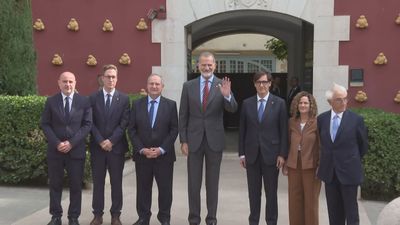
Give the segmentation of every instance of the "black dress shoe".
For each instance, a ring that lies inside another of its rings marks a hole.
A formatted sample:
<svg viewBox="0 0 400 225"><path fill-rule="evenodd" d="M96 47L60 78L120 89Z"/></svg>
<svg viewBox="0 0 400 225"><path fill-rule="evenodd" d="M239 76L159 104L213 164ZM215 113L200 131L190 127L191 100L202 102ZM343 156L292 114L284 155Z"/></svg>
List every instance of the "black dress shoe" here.
<svg viewBox="0 0 400 225"><path fill-rule="evenodd" d="M217 222L213 222L211 223L207 223L207 225L217 225Z"/></svg>
<svg viewBox="0 0 400 225"><path fill-rule="evenodd" d="M53 217L47 225L61 225L62 224L61 219L60 217Z"/></svg>
<svg viewBox="0 0 400 225"><path fill-rule="evenodd" d="M139 218L133 225L149 225L149 221L144 219Z"/></svg>
<svg viewBox="0 0 400 225"><path fill-rule="evenodd" d="M166 221L165 222L161 222L161 225L170 225L170 222Z"/></svg>
<svg viewBox="0 0 400 225"><path fill-rule="evenodd" d="M76 218L69 218L69 222L68 225L80 225L78 219Z"/></svg>

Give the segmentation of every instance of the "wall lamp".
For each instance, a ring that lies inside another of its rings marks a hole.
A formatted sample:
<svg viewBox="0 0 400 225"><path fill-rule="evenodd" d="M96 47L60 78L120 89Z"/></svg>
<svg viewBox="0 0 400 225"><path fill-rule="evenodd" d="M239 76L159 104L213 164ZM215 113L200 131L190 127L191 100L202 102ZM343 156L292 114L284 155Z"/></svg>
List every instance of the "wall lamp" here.
<svg viewBox="0 0 400 225"><path fill-rule="evenodd" d="M158 9L156 8L152 8L148 11L147 16L147 17L149 20L153 20L157 18L158 16L160 20L161 19L165 19L165 15L166 9L164 5L160 5ZM160 18L160 14L163 14L162 18Z"/></svg>

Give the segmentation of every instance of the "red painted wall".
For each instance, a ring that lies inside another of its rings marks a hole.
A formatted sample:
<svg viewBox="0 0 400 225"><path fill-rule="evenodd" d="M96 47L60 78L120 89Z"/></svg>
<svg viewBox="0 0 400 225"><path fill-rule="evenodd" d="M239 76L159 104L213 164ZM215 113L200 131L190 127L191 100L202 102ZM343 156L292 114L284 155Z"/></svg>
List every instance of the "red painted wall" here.
<svg viewBox="0 0 400 225"><path fill-rule="evenodd" d="M340 43L339 58L339 64L344 65L349 65L349 69L356 68L364 68L364 87L349 87L349 94L351 97L350 105L358 107L368 107L381 108L388 111L400 113L400 104L394 102L395 95L400 89L400 26L395 23L396 18L400 12L400 0L387 0L383 1L371 0L335 0L335 15L350 15L350 41L345 41ZM365 29L359 29L355 27L356 22L360 15L365 15L368 21L369 26ZM364 103L358 103L353 99L358 90L365 91L369 99ZM380 52L384 52L389 62L385 65L375 65L373 62Z"/></svg>
<svg viewBox="0 0 400 225"><path fill-rule="evenodd" d="M146 16L150 8L157 8L161 5L165 6L165 0L121 0L117 1L93 0L70 0L66 1L54 0L33 0L32 5L33 22L40 17L45 25L45 30L40 32L34 30L34 40L37 56L37 66L38 70L37 79L39 94L44 95L50 95L59 91L57 81L59 74L65 71L72 71L77 77L77 88L81 94L88 95L97 89L97 74L101 74L103 64L114 64L119 68L119 72L117 88L127 93L134 93L145 87L147 77L151 72L153 66L160 66L160 45L151 43L151 23ZM76 32L69 31L66 26L71 18L77 18L80 30ZM146 18L149 29L145 31L137 31L136 26L141 17ZM121 55L126 52L132 60L131 65L121 65L118 61ZM106 18L112 21L114 32L103 32L102 27ZM60 54L64 62L63 66L54 66L51 61L55 53ZM94 68L86 65L86 61L89 54L95 55L98 63Z"/></svg>

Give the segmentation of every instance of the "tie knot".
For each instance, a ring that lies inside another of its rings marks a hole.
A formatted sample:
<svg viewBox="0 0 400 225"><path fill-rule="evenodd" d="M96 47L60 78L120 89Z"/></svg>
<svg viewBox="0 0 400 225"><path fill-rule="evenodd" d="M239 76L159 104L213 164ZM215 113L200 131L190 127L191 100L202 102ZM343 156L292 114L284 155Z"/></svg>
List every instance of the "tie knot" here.
<svg viewBox="0 0 400 225"><path fill-rule="evenodd" d="M152 105L158 101L155 100L151 100L150 102Z"/></svg>
<svg viewBox="0 0 400 225"><path fill-rule="evenodd" d="M106 95L108 98L111 97L111 94L107 93Z"/></svg>
<svg viewBox="0 0 400 225"><path fill-rule="evenodd" d="M334 119L339 119L339 118L338 114L335 114L333 118Z"/></svg>
<svg viewBox="0 0 400 225"><path fill-rule="evenodd" d="M66 96L65 99L65 101L68 101L70 97L68 96Z"/></svg>
<svg viewBox="0 0 400 225"><path fill-rule="evenodd" d="M264 99L260 99L259 102L262 103L266 100Z"/></svg>

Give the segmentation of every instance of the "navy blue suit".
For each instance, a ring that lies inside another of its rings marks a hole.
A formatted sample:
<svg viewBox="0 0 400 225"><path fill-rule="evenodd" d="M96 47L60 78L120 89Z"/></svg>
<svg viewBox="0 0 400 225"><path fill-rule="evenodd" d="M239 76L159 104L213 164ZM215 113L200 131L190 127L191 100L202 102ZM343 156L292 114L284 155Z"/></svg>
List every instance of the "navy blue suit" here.
<svg viewBox="0 0 400 225"><path fill-rule="evenodd" d="M330 225L344 225L346 220L348 225L359 225L357 197L357 187L363 182L364 176L361 159L366 153L368 148L367 131L362 117L350 111L344 111L334 142L332 141L330 129L331 117L331 111L325 112L318 116L318 126L320 137L321 146L320 163L318 172L318 176L325 184L326 195L329 215Z"/></svg>
<svg viewBox="0 0 400 225"><path fill-rule="evenodd" d="M129 100L128 96L116 90L112 98L110 109L107 111L105 107L105 101L103 89L89 96L93 113L93 124L91 132L90 150L91 154L91 160L93 183L93 196L92 205L94 214L99 216L103 215L104 205L104 189L106 173L108 169L110 175L112 204L110 210L111 213L114 217L120 215L123 203L122 188L122 177L124 165L124 155L128 149L128 145L126 135L126 131L129 121ZM106 151L101 148L100 143L108 138L113 145L111 151Z"/></svg>
<svg viewBox="0 0 400 225"><path fill-rule="evenodd" d="M268 225L276 225L278 216L277 193L279 171L276 167L277 157L280 156L287 159L288 151L288 123L286 105L282 98L269 94L268 100L265 107L261 122L258 121L258 116L257 95L244 100L240 116L239 143L239 156L245 156L250 208L249 224L254 225L259 223L261 200L261 194L262 178L264 181L264 187L267 198L266 209L266 221Z"/></svg>
<svg viewBox="0 0 400 225"><path fill-rule="evenodd" d="M92 112L88 98L75 93L73 97L70 113L69 120L66 120L64 113L63 99L61 93L47 98L41 120L41 126L48 142L47 155L48 170L50 194L50 213L54 217L61 217L63 212L61 205L61 200L64 172L65 168L69 177L70 199L70 203L68 213L68 218L78 218L81 212L81 201L82 185L84 169L84 165L86 154L86 145L85 141L87 136L90 131L92 124ZM57 146L64 141L69 141L73 148L67 153L62 153L57 150Z"/></svg>
<svg viewBox="0 0 400 225"><path fill-rule="evenodd" d="M148 109L148 96L136 100L132 106L129 126L128 131L133 147L133 160L135 161L137 184L137 212L140 218L144 220L148 223L151 215L151 202L153 178L155 178L158 186L159 196L158 202L159 204L159 211L157 217L160 222L170 222L170 212L172 200L173 165L176 158L174 144L178 134L178 119L176 102L161 96L155 120L153 127L151 127ZM139 152L142 148L160 147L166 152L155 159L149 159Z"/></svg>

